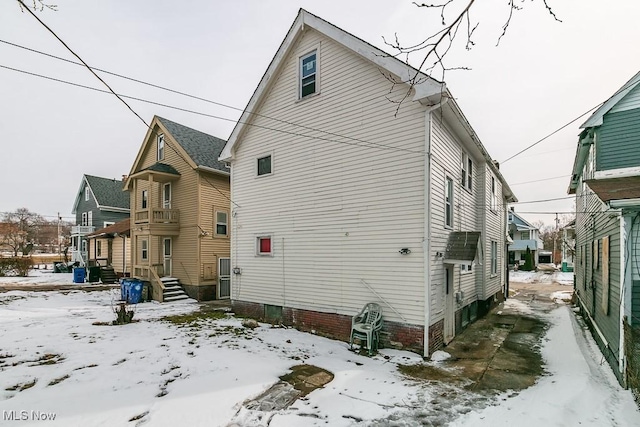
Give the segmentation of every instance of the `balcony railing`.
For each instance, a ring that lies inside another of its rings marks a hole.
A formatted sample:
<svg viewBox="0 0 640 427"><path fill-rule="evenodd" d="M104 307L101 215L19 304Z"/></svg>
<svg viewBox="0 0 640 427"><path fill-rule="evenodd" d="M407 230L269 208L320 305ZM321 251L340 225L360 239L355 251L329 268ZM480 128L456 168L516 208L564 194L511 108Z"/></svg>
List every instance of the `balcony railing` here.
<svg viewBox="0 0 640 427"><path fill-rule="evenodd" d="M171 209L154 208L135 212L135 224L178 224L180 219L180 213L178 209Z"/></svg>
<svg viewBox="0 0 640 427"><path fill-rule="evenodd" d="M83 236L91 233L96 230L94 226L91 226L81 225L71 226L71 234L74 235L79 235Z"/></svg>

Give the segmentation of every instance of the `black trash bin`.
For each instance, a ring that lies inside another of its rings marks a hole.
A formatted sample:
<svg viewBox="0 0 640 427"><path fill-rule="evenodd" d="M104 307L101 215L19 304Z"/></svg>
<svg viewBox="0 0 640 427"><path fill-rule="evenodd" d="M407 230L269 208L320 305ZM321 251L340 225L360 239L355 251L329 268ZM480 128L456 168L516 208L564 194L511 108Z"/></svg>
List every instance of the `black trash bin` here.
<svg viewBox="0 0 640 427"><path fill-rule="evenodd" d="M98 266L90 266L92 267L88 267L88 282L92 283L99 282L100 280L100 267Z"/></svg>

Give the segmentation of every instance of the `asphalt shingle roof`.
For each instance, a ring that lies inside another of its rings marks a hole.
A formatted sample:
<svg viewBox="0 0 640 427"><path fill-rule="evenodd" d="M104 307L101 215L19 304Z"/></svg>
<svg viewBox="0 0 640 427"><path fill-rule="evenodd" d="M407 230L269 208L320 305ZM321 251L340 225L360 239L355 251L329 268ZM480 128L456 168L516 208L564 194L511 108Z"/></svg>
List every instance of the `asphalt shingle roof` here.
<svg viewBox="0 0 640 427"><path fill-rule="evenodd" d="M480 232L472 232L461 231L457 232L450 232L444 258L450 260L471 261L475 260L478 247L478 243L480 236Z"/></svg>
<svg viewBox="0 0 640 427"><path fill-rule="evenodd" d="M97 201L100 206L116 207L126 209L130 209L130 196L128 192L123 191L123 180L105 178L89 175L84 175Z"/></svg>
<svg viewBox="0 0 640 427"><path fill-rule="evenodd" d="M158 116L157 118L171 135L176 142L181 145L194 162L199 166L204 166L226 172L230 172L223 163L217 160L227 141L221 139L199 131L174 122Z"/></svg>
<svg viewBox="0 0 640 427"><path fill-rule="evenodd" d="M148 170L159 172L162 172L176 175L180 175L180 173L172 166L167 164L161 163L158 162L144 169L141 171Z"/></svg>

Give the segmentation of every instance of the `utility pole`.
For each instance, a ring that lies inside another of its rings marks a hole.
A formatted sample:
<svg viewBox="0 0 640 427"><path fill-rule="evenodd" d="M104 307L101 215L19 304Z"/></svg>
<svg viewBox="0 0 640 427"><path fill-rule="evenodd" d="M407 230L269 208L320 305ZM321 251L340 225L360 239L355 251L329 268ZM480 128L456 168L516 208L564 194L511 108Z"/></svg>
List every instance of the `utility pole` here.
<svg viewBox="0 0 640 427"><path fill-rule="evenodd" d="M556 213L555 222L555 227L553 235L553 246L552 261L555 265L556 264L556 260L555 258L557 241L558 227L559 222L558 213Z"/></svg>
<svg viewBox="0 0 640 427"><path fill-rule="evenodd" d="M58 255L61 255L62 251L61 250L61 243L62 245L61 238L61 217L59 211L58 213L58 225L57 229L58 241L58 247L59 245L58 251Z"/></svg>

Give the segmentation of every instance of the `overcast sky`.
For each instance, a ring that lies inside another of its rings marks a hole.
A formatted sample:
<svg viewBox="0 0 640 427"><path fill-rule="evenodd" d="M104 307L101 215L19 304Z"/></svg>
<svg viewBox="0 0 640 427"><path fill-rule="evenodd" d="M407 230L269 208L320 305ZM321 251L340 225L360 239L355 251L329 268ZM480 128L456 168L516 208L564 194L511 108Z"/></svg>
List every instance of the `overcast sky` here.
<svg viewBox="0 0 640 427"><path fill-rule="evenodd" d="M518 157L504 163L507 158L605 100L640 69L637 44L640 39L640 0L547 0L562 23L556 22L547 12L541 0L523 1L524 10L515 14L506 35L496 48L496 42L509 12L506 0L476 2L471 16L481 23L474 36L475 46L470 52L459 46L450 52L447 65L469 67L470 71L448 71L446 83L492 157L501 162L501 170L521 202L566 196L580 125L588 115ZM38 12L39 16L90 65L243 109L301 7L387 51L381 37L392 38L395 32L408 45L439 29L437 19L427 19L427 12L412 5L410 1L369 0L275 1L211 1L113 0L109 1L55 0L59 10ZM0 68L0 213L24 207L54 219L58 211L68 218L84 173L116 179L129 173L147 128L113 96ZM2 43L15 43L69 59L75 59L30 14L21 12L15 1L1 1L0 6L0 65L102 89L100 83L85 69ZM149 123L154 113L226 140L240 112L150 88L109 75L102 75L116 92L229 119L217 119L130 100L130 105ZM545 203L523 203L515 208L531 221L541 219L550 225L555 217L532 212L568 212L573 206L572 199ZM419 54L409 59L418 65Z"/></svg>

